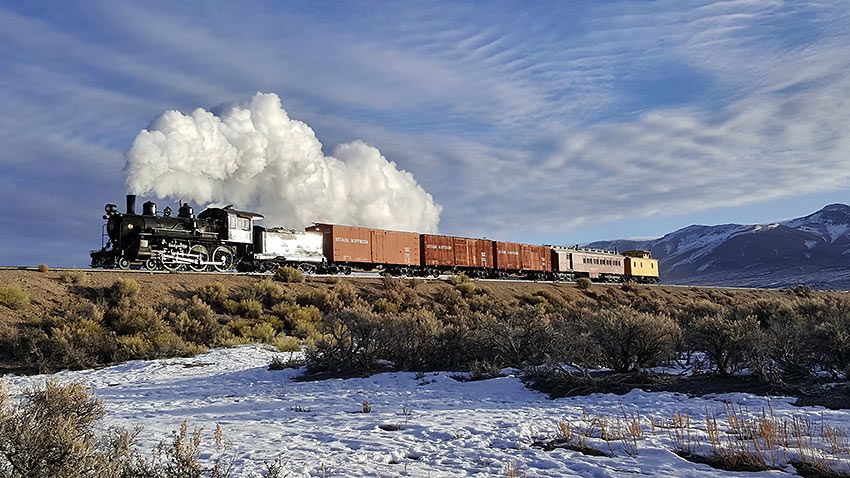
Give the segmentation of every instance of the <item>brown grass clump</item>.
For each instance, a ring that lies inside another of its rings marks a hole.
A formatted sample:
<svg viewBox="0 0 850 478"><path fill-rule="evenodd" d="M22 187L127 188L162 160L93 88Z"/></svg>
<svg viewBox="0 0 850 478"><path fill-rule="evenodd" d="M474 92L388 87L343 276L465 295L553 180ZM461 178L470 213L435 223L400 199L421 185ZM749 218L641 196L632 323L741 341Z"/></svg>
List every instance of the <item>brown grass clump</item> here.
<svg viewBox="0 0 850 478"><path fill-rule="evenodd" d="M581 290L585 290L585 291L590 289L592 285L592 281L588 278L584 277L580 277L575 281L576 287L580 289Z"/></svg>
<svg viewBox="0 0 850 478"><path fill-rule="evenodd" d="M76 269L71 271L64 271L60 273L58 277L61 282L68 284L78 285L80 286L88 284L88 276L82 271Z"/></svg>
<svg viewBox="0 0 850 478"><path fill-rule="evenodd" d="M42 263L38 266L37 270L42 273L45 273L49 271L49 267L47 264L43 263Z"/></svg>
<svg viewBox="0 0 850 478"><path fill-rule="evenodd" d="M273 276L274 280L287 283L301 283L306 281L305 277L302 271L298 269L288 266L284 266L278 268Z"/></svg>
<svg viewBox="0 0 850 478"><path fill-rule="evenodd" d="M10 286L0 287L0 304L15 310L25 308L30 302L30 297L29 293L18 285L15 284Z"/></svg>
<svg viewBox="0 0 850 478"><path fill-rule="evenodd" d="M704 428L687 420L671 434L674 446L674 452L691 461L708 464L715 468L732 471L760 471L781 468L790 462L802 476L848 477L846 470L850 470L850 441L846 430L831 425L823 421L814 422L804 415L795 415L789 418L776 416L769 406L752 415L740 406L725 402L722 417L707 412Z"/></svg>

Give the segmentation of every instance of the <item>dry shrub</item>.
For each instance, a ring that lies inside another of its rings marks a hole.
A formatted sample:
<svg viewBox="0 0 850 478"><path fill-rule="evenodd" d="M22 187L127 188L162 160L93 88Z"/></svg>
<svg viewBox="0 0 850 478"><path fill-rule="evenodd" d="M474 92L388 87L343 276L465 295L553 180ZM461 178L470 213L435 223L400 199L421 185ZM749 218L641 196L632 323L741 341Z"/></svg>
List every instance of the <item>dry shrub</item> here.
<svg viewBox="0 0 850 478"><path fill-rule="evenodd" d="M149 359L154 357L154 353L153 344L142 334L127 336L120 336L116 338L116 347L115 356L116 360L121 361L136 359Z"/></svg>
<svg viewBox="0 0 850 478"><path fill-rule="evenodd" d="M42 389L34 388L24 390L21 402L15 401L13 389L5 383L0 390L0 468L4 476L40 478L91 476L105 476L118 457L99 446L95 425L106 414L102 402L94 397L89 389L79 382L63 386L49 380Z"/></svg>
<svg viewBox="0 0 850 478"><path fill-rule="evenodd" d="M503 318L486 316L490 319L482 322L478 339L483 345L493 350L492 360L496 365L519 367L526 365L538 364L544 361L551 350L554 337L550 318L543 305L533 306L526 305L512 310Z"/></svg>
<svg viewBox="0 0 850 478"><path fill-rule="evenodd" d="M190 433L185 421L169 442L162 441L154 450L150 458L143 457L138 452L136 440L140 427L131 433L121 429L105 430L101 423L105 413L102 402L93 395L90 389L78 382L64 385L49 381L42 387L23 390L22 399L16 400L12 387L4 383L0 390L0 475L11 478L63 478L68 477L119 478L226 478L231 476L234 458L224 443L220 427L216 427L213 447L206 446L203 437L203 429L197 429Z"/></svg>
<svg viewBox="0 0 850 478"><path fill-rule="evenodd" d="M310 305L302 307L294 304L289 306L286 312L282 311L283 307L278 307L278 312L282 313L281 318L283 319L284 329L293 335L303 339L317 334L322 320L322 312L314 306Z"/></svg>
<svg viewBox="0 0 850 478"><path fill-rule="evenodd" d="M46 364L50 364L50 368L71 368L76 369L93 367L101 363L108 362L112 360L115 344L114 334L105 330L97 323L91 320L83 320L78 322L70 322L50 329L48 342L41 344L41 350L47 360Z"/></svg>
<svg viewBox="0 0 850 478"><path fill-rule="evenodd" d="M811 349L815 352L817 362L821 369L828 372L835 377L843 373L846 379L850 370L850 315L843 314L833 316L816 325L811 331L813 345Z"/></svg>
<svg viewBox="0 0 850 478"><path fill-rule="evenodd" d="M169 312L166 319L177 335L186 341L209 346L215 343L222 329L221 325L211 307L195 295L187 303L181 306L182 310Z"/></svg>
<svg viewBox="0 0 850 478"><path fill-rule="evenodd" d="M230 453L229 447L224 443L221 429L218 424L214 433L214 447L210 453L203 445L204 427L194 429L190 434L188 430L188 420L184 420L179 431L173 431L171 443L161 442L155 450L155 460L152 468L157 471L153 474L153 478L226 478L231 476L236 457ZM211 462L207 465L202 462L202 456Z"/></svg>
<svg viewBox="0 0 850 478"><path fill-rule="evenodd" d="M398 305L399 310L406 310L414 308L418 306L420 301L419 295L415 292L415 285L418 283L414 280L407 280L399 278L394 278L384 273L381 280L382 286L382 296L390 302Z"/></svg>
<svg viewBox="0 0 850 478"><path fill-rule="evenodd" d="M382 297L372 303L372 308L375 312L383 314L394 314L398 313L399 309L399 304L392 302L386 298Z"/></svg>
<svg viewBox="0 0 850 478"><path fill-rule="evenodd" d="M788 301L781 299L757 299L756 301L741 304L737 304L731 308L731 312L737 318L754 317L761 325L764 328L770 327L773 323L788 323L796 318L797 314L792 305Z"/></svg>
<svg viewBox="0 0 850 478"><path fill-rule="evenodd" d="M300 294L296 298L295 302L302 306L312 305L321 311L325 313L341 309L343 308L342 302L334 291L326 291L319 289Z"/></svg>
<svg viewBox="0 0 850 478"><path fill-rule="evenodd" d="M452 285L459 285L470 281L470 279L465 273L461 272L460 273L452 275L447 279L447 282Z"/></svg>
<svg viewBox="0 0 850 478"><path fill-rule="evenodd" d="M431 368L442 359L441 348L438 343L438 338L443 334L443 325L432 312L424 310L417 310L386 317L378 341L384 358L393 362L398 366L407 369Z"/></svg>
<svg viewBox="0 0 850 478"><path fill-rule="evenodd" d="M110 328L120 335L132 335L142 333L151 333L163 329L165 326L163 319L162 314L149 307L132 307L128 309L124 309L112 308L107 314L107 320Z"/></svg>
<svg viewBox="0 0 850 478"><path fill-rule="evenodd" d="M747 364L750 355L754 348L759 335L759 323L753 315L742 319L716 314L717 315L699 317L693 320L685 331L685 337L687 344L695 350L703 352L715 364L717 372L722 376L726 376L737 371Z"/></svg>
<svg viewBox="0 0 850 478"><path fill-rule="evenodd" d="M695 299L687 301L676 309L675 316L681 327L686 327L697 319L701 318L717 316L725 312L725 307L721 305L711 301L703 299Z"/></svg>
<svg viewBox="0 0 850 478"><path fill-rule="evenodd" d="M669 316L635 311L628 308L618 308L611 310L602 310L588 317L591 334L602 347L602 352L609 366L618 372L637 370L654 365L672 356L675 344L681 333L681 329Z"/></svg>
<svg viewBox="0 0 850 478"><path fill-rule="evenodd" d="M455 289L459 291L464 298L469 298L475 294L476 286L473 282L464 282L459 284L455 285Z"/></svg>
<svg viewBox="0 0 850 478"><path fill-rule="evenodd" d="M134 298L140 291L141 287L134 279L128 278L119 278L110 286L106 292L106 296L110 298L112 302L117 303L121 302L122 300Z"/></svg>
<svg viewBox="0 0 850 478"><path fill-rule="evenodd" d="M469 303L463 297L462 293L455 288L451 287L445 287L438 290L434 298L434 307L438 314L445 314L458 316L468 314L470 310Z"/></svg>
<svg viewBox="0 0 850 478"><path fill-rule="evenodd" d="M307 348L308 369L312 371L345 373L355 371L365 371L374 369L376 361L380 358L381 346L379 342L385 322L380 316L369 309L364 307L354 307L331 312L323 317L323 329L325 333L323 337Z"/></svg>
<svg viewBox="0 0 850 478"><path fill-rule="evenodd" d="M47 264L43 263L42 263L38 266L37 270L42 273L45 273L49 271L49 267Z"/></svg>
<svg viewBox="0 0 850 478"><path fill-rule="evenodd" d="M333 285L333 292L337 295L343 307L351 307L362 303L362 299L358 295L357 291L353 285L348 281L344 280L341 280Z"/></svg>
<svg viewBox="0 0 850 478"><path fill-rule="evenodd" d="M581 290L588 290L590 289L592 285L592 281L588 278L584 277L580 277L582 278L579 278L575 281L576 287L580 289Z"/></svg>
<svg viewBox="0 0 850 478"><path fill-rule="evenodd" d="M279 284L269 279L265 279L252 285L250 294L252 298L257 300L262 303L265 308L270 308L279 302L285 299L287 295L286 290Z"/></svg>
<svg viewBox="0 0 850 478"><path fill-rule="evenodd" d="M11 285L4 287L0 287L0 304L1 304L11 309L17 310L26 307L30 302L30 294L18 285Z"/></svg>
<svg viewBox="0 0 850 478"><path fill-rule="evenodd" d="M271 344L275 338L277 334L273 326L267 322L260 322L251 326L246 330L245 330L243 335L255 342Z"/></svg>
<svg viewBox="0 0 850 478"><path fill-rule="evenodd" d="M300 351L300 340L296 337L287 336L283 335L279 335L272 340L272 345L274 345L278 351L283 352L293 352Z"/></svg>
<svg viewBox="0 0 850 478"><path fill-rule="evenodd" d="M59 280L67 284L84 285L88 282L88 276L82 271L75 269L71 271L64 271L59 274Z"/></svg>
<svg viewBox="0 0 850 478"><path fill-rule="evenodd" d="M228 291L224 285L218 281L214 283L205 285L197 289L196 296L211 306L221 308L228 297Z"/></svg>
<svg viewBox="0 0 850 478"><path fill-rule="evenodd" d="M302 271L298 269L288 266L284 266L278 268L275 272L273 278L277 281L288 283L300 283L305 282L305 277Z"/></svg>
<svg viewBox="0 0 850 478"><path fill-rule="evenodd" d="M234 312L241 316L248 318L257 319L263 315L263 305L260 301L253 299L242 299L237 304Z"/></svg>

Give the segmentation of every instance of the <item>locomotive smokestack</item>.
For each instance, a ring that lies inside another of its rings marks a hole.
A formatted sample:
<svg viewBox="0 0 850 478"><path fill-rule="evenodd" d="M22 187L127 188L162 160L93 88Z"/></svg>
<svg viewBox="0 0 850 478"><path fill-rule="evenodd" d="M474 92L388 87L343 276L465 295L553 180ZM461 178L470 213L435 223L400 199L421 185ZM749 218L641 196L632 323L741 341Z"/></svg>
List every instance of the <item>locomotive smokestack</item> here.
<svg viewBox="0 0 850 478"><path fill-rule="evenodd" d="M134 215L135 213L135 204L136 196L129 193L126 197L126 203L127 207L126 214Z"/></svg>

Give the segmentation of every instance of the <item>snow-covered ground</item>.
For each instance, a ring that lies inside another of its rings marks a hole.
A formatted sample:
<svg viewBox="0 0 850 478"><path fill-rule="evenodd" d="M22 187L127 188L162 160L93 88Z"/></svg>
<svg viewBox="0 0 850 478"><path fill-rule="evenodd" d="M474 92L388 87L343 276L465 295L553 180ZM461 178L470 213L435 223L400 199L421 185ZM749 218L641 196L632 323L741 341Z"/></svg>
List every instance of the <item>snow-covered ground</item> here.
<svg viewBox="0 0 850 478"><path fill-rule="evenodd" d="M745 394L692 398L676 393L648 393L636 390L624 396L605 394L549 400L543 394L527 389L515 375L474 382L459 382L448 373L385 373L366 378L298 382L291 380L300 370L267 371L267 365L277 354L261 346L246 346L230 349L217 349L192 358L132 362L101 369L11 379L16 387L34 385L50 378L62 381L85 380L106 403L108 424L130 427L142 424L141 447L146 450L168 437L188 418L190 429L205 425L209 444L216 424L220 424L238 459L236 476L259 476L263 462L282 456L288 476L365 477L413 476L417 477L506 476L505 468L515 463L521 477L589 477L648 476L701 477L748 476L787 476L785 472L730 473L687 461L672 453L671 431L651 427L650 418L669 420L677 413L687 413L694 424L704 424L706 412L722 416L726 399L753 413L772 408L777 417L807 415L817 423L824 421L848 429L850 414L816 407L802 409L790 406L791 399L776 397L771 399ZM624 416L639 415L644 437L637 442L637 456L630 456L620 443L592 439L587 442L613 456L594 457L563 449L547 451L531 446L532 441L554 439L559 421L579 424L603 415L613 422ZM362 413L363 402L369 400L371 413ZM400 428L392 432L380 428Z"/></svg>

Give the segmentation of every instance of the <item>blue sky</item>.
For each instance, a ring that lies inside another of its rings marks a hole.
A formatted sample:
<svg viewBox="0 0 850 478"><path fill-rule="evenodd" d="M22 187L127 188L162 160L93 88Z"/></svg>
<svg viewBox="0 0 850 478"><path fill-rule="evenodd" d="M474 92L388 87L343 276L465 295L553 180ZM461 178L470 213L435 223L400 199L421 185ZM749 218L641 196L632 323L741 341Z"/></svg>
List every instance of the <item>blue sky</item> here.
<svg viewBox="0 0 850 478"><path fill-rule="evenodd" d="M543 243L579 243L604 239L659 236L690 224L755 223L805 215L831 202L846 202L850 183L850 9L846 2L749 1L685 2L648 2L258 2L0 2L0 264L88 265L88 250L100 247L103 204L123 202L125 153L141 129L166 110L190 111L248 99L257 92L277 93L290 116L310 124L328 155L336 145L362 139L407 172L443 207L439 232Z"/></svg>

